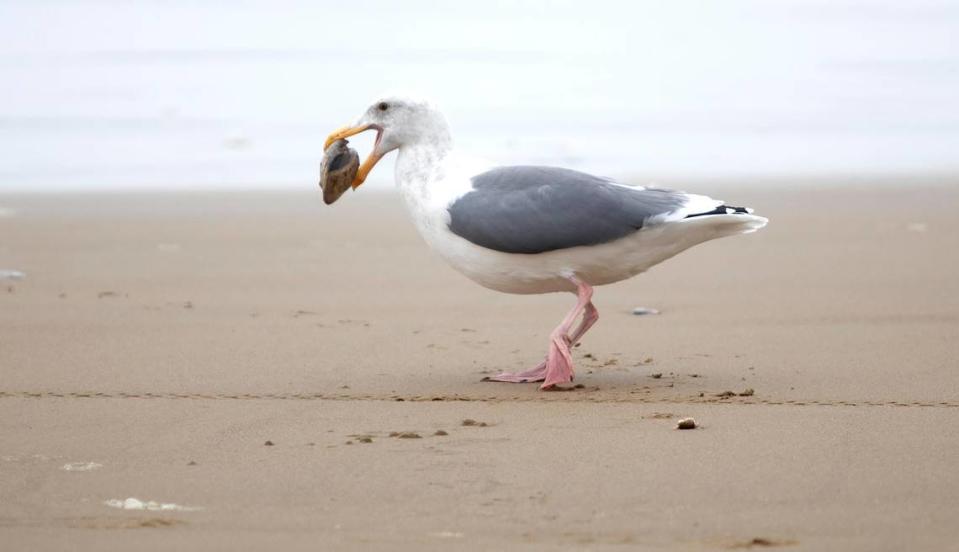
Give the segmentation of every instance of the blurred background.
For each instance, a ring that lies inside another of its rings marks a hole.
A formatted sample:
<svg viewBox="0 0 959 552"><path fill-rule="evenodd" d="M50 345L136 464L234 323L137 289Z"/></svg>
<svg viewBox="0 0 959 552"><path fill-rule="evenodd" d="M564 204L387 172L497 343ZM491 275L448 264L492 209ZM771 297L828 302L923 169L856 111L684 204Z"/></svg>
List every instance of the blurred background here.
<svg viewBox="0 0 959 552"><path fill-rule="evenodd" d="M5 1L0 3L0 190L171 189L316 186L322 141L331 130L352 120L383 90L413 90L432 97L446 111L459 146L501 163L556 164L640 182L688 178L745 179L850 175L948 174L959 169L959 3L942 1L733 1L591 2L287 1ZM371 176L371 187L392 186L392 156ZM356 141L363 156L370 142Z"/></svg>

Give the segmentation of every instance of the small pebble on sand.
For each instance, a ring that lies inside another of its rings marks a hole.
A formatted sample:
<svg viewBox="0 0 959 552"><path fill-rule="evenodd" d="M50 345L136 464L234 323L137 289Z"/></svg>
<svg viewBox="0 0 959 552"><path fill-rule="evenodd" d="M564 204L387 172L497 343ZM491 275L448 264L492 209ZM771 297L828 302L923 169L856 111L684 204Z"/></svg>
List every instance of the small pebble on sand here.
<svg viewBox="0 0 959 552"><path fill-rule="evenodd" d="M641 307L637 307L632 310L632 314L639 316L650 315L654 315L661 314L659 310L653 308Z"/></svg>
<svg viewBox="0 0 959 552"><path fill-rule="evenodd" d="M438 430L433 434L436 436L447 436L450 434L444 430Z"/></svg>
<svg viewBox="0 0 959 552"><path fill-rule="evenodd" d="M684 430L690 429L694 429L697 427L694 418L683 418L678 421L677 425L677 429Z"/></svg>
<svg viewBox="0 0 959 552"><path fill-rule="evenodd" d="M485 422L479 422L475 420L471 419L464 419L461 423L462 426L481 427L487 427L488 424Z"/></svg>
<svg viewBox="0 0 959 552"><path fill-rule="evenodd" d="M264 442L264 446L274 446L274 443L270 440L268 440Z"/></svg>

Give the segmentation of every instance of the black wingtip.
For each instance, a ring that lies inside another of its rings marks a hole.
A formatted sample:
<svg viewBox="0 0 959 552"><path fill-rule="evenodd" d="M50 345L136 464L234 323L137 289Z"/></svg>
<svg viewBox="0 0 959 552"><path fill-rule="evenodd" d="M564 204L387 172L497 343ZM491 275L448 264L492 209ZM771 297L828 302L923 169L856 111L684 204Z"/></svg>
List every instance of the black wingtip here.
<svg viewBox="0 0 959 552"><path fill-rule="evenodd" d="M688 215L684 218L691 218L710 215L743 214L750 214L753 210L746 207L738 207L726 205L721 205L710 211Z"/></svg>

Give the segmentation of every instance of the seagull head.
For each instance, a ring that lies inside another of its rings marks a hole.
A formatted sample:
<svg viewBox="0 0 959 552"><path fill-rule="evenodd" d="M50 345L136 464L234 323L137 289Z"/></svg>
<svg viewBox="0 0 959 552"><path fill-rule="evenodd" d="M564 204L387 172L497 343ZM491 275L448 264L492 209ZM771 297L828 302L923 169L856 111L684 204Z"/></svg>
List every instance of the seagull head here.
<svg viewBox="0 0 959 552"><path fill-rule="evenodd" d="M429 101L401 95L387 95L374 101L353 124L342 127L329 135L324 146L324 151L334 142L368 130L375 130L377 134L372 151L360 167L352 183L354 189L362 184L376 163L385 155L391 151L414 145L437 143L450 140L447 122L441 112Z"/></svg>

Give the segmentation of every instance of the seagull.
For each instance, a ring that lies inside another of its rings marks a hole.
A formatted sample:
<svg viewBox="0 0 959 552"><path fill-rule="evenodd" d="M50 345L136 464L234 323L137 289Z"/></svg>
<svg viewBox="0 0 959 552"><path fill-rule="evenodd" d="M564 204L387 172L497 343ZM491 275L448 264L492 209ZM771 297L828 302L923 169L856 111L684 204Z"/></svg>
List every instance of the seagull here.
<svg viewBox="0 0 959 552"><path fill-rule="evenodd" d="M377 132L373 149L358 169L351 188L359 188L381 157L396 149L395 181L418 231L430 247L458 271L485 288L516 295L573 292L577 302L550 335L547 354L542 362L527 371L489 376L488 381L519 383L542 382L541 389L552 389L574 380L572 350L600 317L592 301L593 287L629 279L693 246L720 237L750 233L764 227L768 221L747 208L735 207L705 196L654 187L629 186L611 179L563 168L544 166L496 166L456 152L447 119L432 102L402 95L388 95L373 102L355 122L331 133L325 143L324 150L337 141L371 129Z"/></svg>

